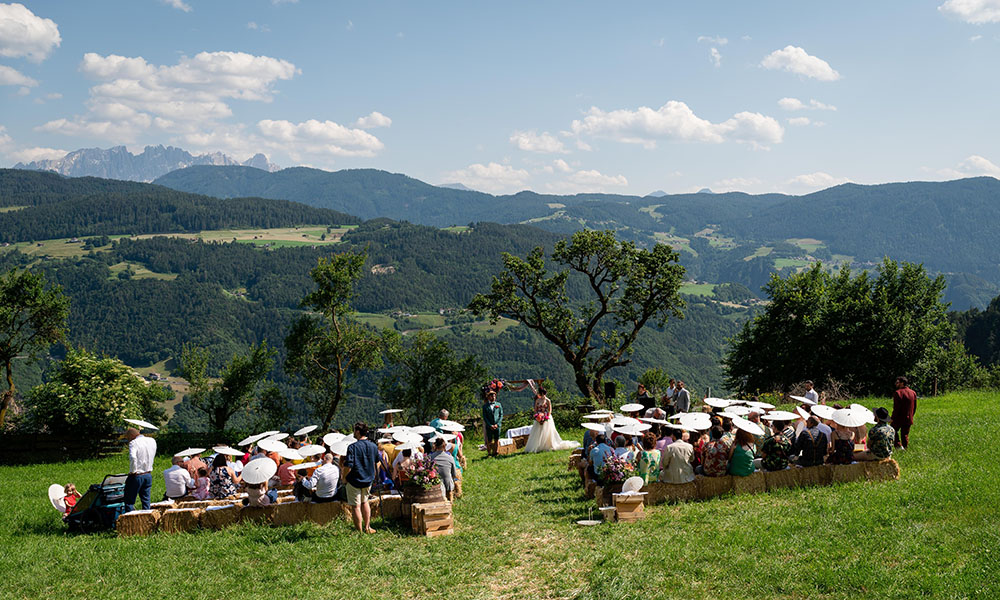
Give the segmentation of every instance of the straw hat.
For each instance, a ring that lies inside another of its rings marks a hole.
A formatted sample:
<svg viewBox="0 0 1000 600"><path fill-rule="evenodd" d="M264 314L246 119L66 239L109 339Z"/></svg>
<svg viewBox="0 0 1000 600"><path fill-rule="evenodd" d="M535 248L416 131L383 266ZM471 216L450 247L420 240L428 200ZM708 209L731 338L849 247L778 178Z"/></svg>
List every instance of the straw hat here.
<svg viewBox="0 0 1000 600"><path fill-rule="evenodd" d="M242 478L244 482L251 484L261 484L267 481L277 473L277 465L271 460L258 459L248 462L244 467L242 473Z"/></svg>
<svg viewBox="0 0 1000 600"><path fill-rule="evenodd" d="M297 437L303 435L305 435L317 429L319 427L316 425L309 425L298 430L294 432L293 436Z"/></svg>
<svg viewBox="0 0 1000 600"><path fill-rule="evenodd" d="M126 422L141 428L145 428L154 430L158 430L158 427L146 421L139 419L127 419L122 419Z"/></svg>

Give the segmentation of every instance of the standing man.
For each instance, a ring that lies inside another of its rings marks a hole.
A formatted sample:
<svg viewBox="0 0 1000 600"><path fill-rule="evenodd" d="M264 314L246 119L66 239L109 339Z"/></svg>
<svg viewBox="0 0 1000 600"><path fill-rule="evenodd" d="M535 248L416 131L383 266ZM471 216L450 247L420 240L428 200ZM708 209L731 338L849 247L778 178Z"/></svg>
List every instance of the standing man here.
<svg viewBox="0 0 1000 600"><path fill-rule="evenodd" d="M123 501L126 506L126 511L133 509L138 495L143 510L149 510L152 481L151 473L157 446L154 439L143 436L138 429L131 427L126 430L126 437L128 441L129 459L129 471L124 488L124 497Z"/></svg>
<svg viewBox="0 0 1000 600"><path fill-rule="evenodd" d="M487 448L488 455L493 456L497 456L503 416L503 409L501 404L497 400L497 394L495 390L490 389L486 393L484 404L482 408L482 416L484 424L484 437Z"/></svg>
<svg viewBox="0 0 1000 600"><path fill-rule="evenodd" d="M818 392L814 389L814 385L812 380L806 380L804 384L806 391L803 396L816 404L820 404L820 396Z"/></svg>
<svg viewBox="0 0 1000 600"><path fill-rule="evenodd" d="M344 464L348 504L351 508L354 525L359 532L376 533L370 526L370 515L369 494L371 485L375 478L377 465L379 461L379 451L376 445L367 439L368 425L362 422L357 422L354 426L354 436L357 441L351 444L347 448Z"/></svg>
<svg viewBox="0 0 1000 600"><path fill-rule="evenodd" d="M689 392L685 387L685 382L678 380L676 386L674 397L674 401L676 413L685 413L689 411L690 407L690 396Z"/></svg>
<svg viewBox="0 0 1000 600"><path fill-rule="evenodd" d="M676 412L674 408L675 381L672 377L668 383L665 395L661 399L663 409L668 417Z"/></svg>
<svg viewBox="0 0 1000 600"><path fill-rule="evenodd" d="M895 390L893 394L893 410L891 420L891 426L896 431L894 446L905 450L908 446L908 437L910 429L914 421L917 400L916 393L908 387L908 379L904 376L898 376L895 381Z"/></svg>

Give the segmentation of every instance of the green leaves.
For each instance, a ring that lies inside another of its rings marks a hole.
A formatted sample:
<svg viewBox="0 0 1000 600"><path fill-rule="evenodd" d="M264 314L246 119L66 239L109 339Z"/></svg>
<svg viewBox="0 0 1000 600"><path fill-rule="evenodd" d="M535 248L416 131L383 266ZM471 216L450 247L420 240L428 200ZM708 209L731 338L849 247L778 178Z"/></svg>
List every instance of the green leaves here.
<svg viewBox="0 0 1000 600"><path fill-rule="evenodd" d="M246 354L236 354L231 358L217 378L210 378L206 372L211 356L207 350L188 346L184 348L181 360L181 369L190 386L188 397L193 407L207 414L210 428L216 431L224 430L229 419L238 412L249 410L258 399L258 391L273 367L276 351L263 342L251 345ZM268 407L275 404L274 392L268 388Z"/></svg>

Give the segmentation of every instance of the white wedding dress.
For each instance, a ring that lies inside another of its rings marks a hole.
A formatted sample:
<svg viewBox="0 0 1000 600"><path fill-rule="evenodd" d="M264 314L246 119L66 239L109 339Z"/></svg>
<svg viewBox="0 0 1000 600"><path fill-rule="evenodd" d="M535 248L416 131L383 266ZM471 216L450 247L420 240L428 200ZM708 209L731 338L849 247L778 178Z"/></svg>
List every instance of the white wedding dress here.
<svg viewBox="0 0 1000 600"><path fill-rule="evenodd" d="M557 431L552 418L550 418L541 423L534 421L527 441L524 450L527 453L531 453L558 450L567 450L575 448L580 444L574 441L563 441Z"/></svg>

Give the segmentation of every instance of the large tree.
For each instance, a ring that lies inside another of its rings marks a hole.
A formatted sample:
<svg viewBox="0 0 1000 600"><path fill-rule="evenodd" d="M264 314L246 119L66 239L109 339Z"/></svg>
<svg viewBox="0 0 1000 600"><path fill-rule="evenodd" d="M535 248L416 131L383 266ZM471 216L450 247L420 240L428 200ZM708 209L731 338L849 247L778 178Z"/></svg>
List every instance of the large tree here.
<svg viewBox="0 0 1000 600"><path fill-rule="evenodd" d="M357 374L364 370L382 369L384 351L398 335L390 331L377 332L356 320L351 303L367 257L367 252L346 252L326 258L321 258L310 274L317 288L305 296L301 306L311 312L297 319L285 342L288 352L285 366L288 371L303 376L310 391L309 398L315 415L322 420L324 428L328 428Z"/></svg>
<svg viewBox="0 0 1000 600"><path fill-rule="evenodd" d="M886 392L897 375L909 375L920 361L949 341L953 328L946 318L947 305L940 300L946 284L943 276L929 277L922 266L885 259L874 276L865 270L855 275L846 267L835 273L827 272L819 262L808 270L783 278L773 274L765 289L770 301L763 313L748 322L732 341L725 362L728 388L737 392L787 391L791 386L806 379L815 380L818 386L834 381L857 394Z"/></svg>
<svg viewBox="0 0 1000 600"><path fill-rule="evenodd" d="M4 426L7 410L16 392L13 377L13 360L20 358L34 360L56 342L63 339L67 330L66 323L69 312L69 300L58 286L49 286L42 275L27 270L11 269L0 280L0 359L5 369L7 388L0 401L0 431Z"/></svg>
<svg viewBox="0 0 1000 600"><path fill-rule="evenodd" d="M395 346L388 354L391 366L381 380L379 387L380 397L391 407L409 409L418 422L427 422L438 410L445 409L454 412L476 404L476 391L488 374L475 354L457 358L447 342L431 333L422 331L404 339L403 343Z"/></svg>
<svg viewBox="0 0 1000 600"><path fill-rule="evenodd" d="M235 414L251 409L255 402L260 406L272 402L275 391L265 381L272 368L276 351L268 347L265 341L250 347L246 354L235 354L222 369L218 377L209 376L210 353L205 349L188 346L184 348L181 360L181 371L190 384L188 399L192 406L207 415L209 428L214 431L223 431L228 422Z"/></svg>
<svg viewBox="0 0 1000 600"><path fill-rule="evenodd" d="M537 331L557 348L572 369L577 387L587 397L602 399L603 377L611 369L629 364L632 345L640 332L650 321L662 328L670 317L682 318L683 303L678 294L685 270L677 263L679 255L667 245L657 244L650 249L639 248L634 243L619 241L613 231L582 230L556 243L551 257L558 270L547 271L544 249L536 247L524 259L503 253L504 270L494 278L489 293L475 295L469 307L476 315L487 315L494 323L502 316L514 319ZM580 291L571 295L567 288Z"/></svg>

